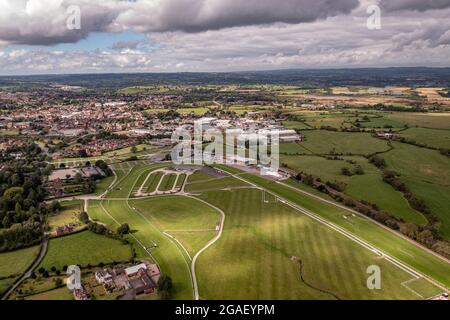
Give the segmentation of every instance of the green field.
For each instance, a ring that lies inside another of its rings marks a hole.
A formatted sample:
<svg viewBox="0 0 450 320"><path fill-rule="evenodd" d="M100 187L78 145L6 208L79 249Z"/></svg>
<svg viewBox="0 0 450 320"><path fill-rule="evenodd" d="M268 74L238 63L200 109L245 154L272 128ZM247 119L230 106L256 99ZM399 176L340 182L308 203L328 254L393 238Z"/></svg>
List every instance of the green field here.
<svg viewBox="0 0 450 320"><path fill-rule="evenodd" d="M191 182L185 185L185 191L187 192L196 193L211 190L220 190L232 188L237 188L242 187L248 185L241 181L232 177L220 177L206 182L202 181Z"/></svg>
<svg viewBox="0 0 450 320"><path fill-rule="evenodd" d="M344 167L354 171L356 166L344 160L328 160L324 158L316 156L281 156L281 162L289 167L299 172L307 173L319 178L324 182L329 181L337 181L347 184L344 193L357 200L363 200L375 204L381 209L395 217L400 218L407 222L422 224L426 224L427 221L423 215L410 207L407 201L400 192L394 190L393 187L384 182L382 178L382 174L380 170L368 163L367 159L360 157L345 157L346 160L350 160L355 162L362 167L364 171L363 175L344 176L340 171Z"/></svg>
<svg viewBox="0 0 450 320"><path fill-rule="evenodd" d="M384 155L386 161L389 169L394 170L401 174L400 178L414 194L418 198L424 200L431 211L441 222L440 232L446 239L450 239L450 216L449 212L450 194L450 162L447 157L443 156L437 151L427 149L405 144L397 143L393 142L394 149Z"/></svg>
<svg viewBox="0 0 450 320"><path fill-rule="evenodd" d="M413 244L392 231L381 228L365 217L356 216L349 220L342 217L349 215L349 211L332 204L326 203L296 190L280 184L274 184L267 180L248 174L242 174L241 176L250 181L252 181L277 194L297 205L309 210L364 240L393 256L400 261L431 277L449 288L450 280L447 275L450 271L450 264L432 254ZM240 173L241 171L222 166L217 166L225 169L230 172Z"/></svg>
<svg viewBox="0 0 450 320"><path fill-rule="evenodd" d="M108 198L128 198L135 189L140 187L137 182L141 178L142 180L142 175L146 175L152 171L167 166L163 164L151 165L147 165L137 164L126 174L121 174L120 178L117 179L117 181L110 192L105 196ZM118 175L122 171L116 170Z"/></svg>
<svg viewBox="0 0 450 320"><path fill-rule="evenodd" d="M90 216L97 220L102 221L112 228L116 228L123 223L128 223L133 231L132 236L127 239L134 242L137 245L142 245L149 248L153 247L155 243L159 246L155 249L151 249L151 256L142 251L140 258L155 259L158 263L163 273L172 277L176 299L192 299L192 290L190 268L181 248L161 232L148 218L132 209L126 201L103 201L102 203L94 202L89 202L89 212Z"/></svg>
<svg viewBox="0 0 450 320"><path fill-rule="evenodd" d="M177 180L176 184L176 188L179 189L182 187L186 179L186 174L180 174Z"/></svg>
<svg viewBox="0 0 450 320"><path fill-rule="evenodd" d="M41 263L38 268L43 267L49 271L53 266L60 270L65 266L72 265L78 265L85 268L89 264L93 266L103 263L108 263L126 261L130 260L132 255L131 246L124 244L117 240L109 238L105 236L95 234L89 231L85 231L72 235L58 238L50 240L47 254Z"/></svg>
<svg viewBox="0 0 450 320"><path fill-rule="evenodd" d="M168 230L172 231L187 230L201 230L205 229L214 230L219 221L219 215L215 210L193 199L185 197L162 197L143 200L133 200L131 203L144 215L161 230L165 231Z"/></svg>
<svg viewBox="0 0 450 320"><path fill-rule="evenodd" d="M407 138L411 139L419 143L436 148L443 148L450 149L450 130L431 129L423 128L411 128L401 132L401 136Z"/></svg>
<svg viewBox="0 0 450 320"><path fill-rule="evenodd" d="M159 183L161 178L162 178L163 174L162 172L158 172L151 175L147 182L146 187L147 192L151 192L149 193L155 192L157 187Z"/></svg>
<svg viewBox="0 0 450 320"><path fill-rule="evenodd" d="M209 109L204 107L198 107L196 108L180 108L176 110L178 113L183 114L189 114L193 113L193 114L202 116L203 115L209 111Z"/></svg>
<svg viewBox="0 0 450 320"><path fill-rule="evenodd" d="M99 182L96 184L96 188L94 194L99 195L106 191L107 189L111 184L114 180L114 176L110 176L104 178Z"/></svg>
<svg viewBox="0 0 450 320"><path fill-rule="evenodd" d="M23 299L27 300L74 300L73 294L66 288L68 287L62 287L60 288L40 293L33 295L28 296Z"/></svg>
<svg viewBox="0 0 450 320"><path fill-rule="evenodd" d="M301 142L301 146L315 154L330 154L334 153L346 155L366 155L389 150L389 147L386 142L372 137L369 133L360 133L338 132L319 130L305 132L306 141Z"/></svg>
<svg viewBox="0 0 450 320"><path fill-rule="evenodd" d="M171 191L174 186L175 181L176 179L176 175L174 174L165 174L163 178L160 185L159 186L158 191L164 192Z"/></svg>
<svg viewBox="0 0 450 320"><path fill-rule="evenodd" d="M412 127L418 126L418 127L438 129L450 129L450 113L415 113L397 112L395 113L389 114L388 118L390 119Z"/></svg>
<svg viewBox="0 0 450 320"><path fill-rule="evenodd" d="M50 229L50 233L54 231L56 227L71 224L78 225L82 225L78 217L83 209L83 204L81 200L76 200L74 201L66 201L61 203L62 207L58 213L51 214L48 218L48 225Z"/></svg>
<svg viewBox="0 0 450 320"><path fill-rule="evenodd" d="M198 272L201 297L207 299L415 299L419 298L400 284L410 280L412 276L384 260L379 258L373 253L328 228L293 210L275 201L264 203L261 191L253 189L221 192L209 192L202 195L203 199L221 208L227 215L225 230L221 239L211 248L199 257ZM366 267L377 264L383 271L384 278L382 290L376 291L368 290L365 284L367 278Z"/></svg>
<svg viewBox="0 0 450 320"><path fill-rule="evenodd" d="M25 271L32 263L37 256L39 251L39 246L36 246L9 252L0 253L0 278L6 277L14 275L19 275Z"/></svg>

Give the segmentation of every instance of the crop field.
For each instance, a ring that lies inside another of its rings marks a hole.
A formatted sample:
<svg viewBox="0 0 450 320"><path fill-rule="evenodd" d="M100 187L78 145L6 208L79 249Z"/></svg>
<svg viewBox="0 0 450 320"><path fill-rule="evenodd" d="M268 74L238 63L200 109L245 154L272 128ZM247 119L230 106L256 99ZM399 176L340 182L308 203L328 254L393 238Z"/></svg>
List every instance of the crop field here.
<svg viewBox="0 0 450 320"><path fill-rule="evenodd" d="M421 299L422 294L417 295L401 284L414 279L410 274L382 259L373 252L362 247L330 229L316 222L304 215L276 201L263 202L262 191L253 189L221 192L215 191L202 194L203 199L221 208L227 215L224 234L219 242L199 257L198 268L201 297L207 299L396 299ZM367 267L375 264L381 267L384 277L382 290L368 290L365 283L367 276L366 271ZM426 289L438 293L438 289L429 284Z"/></svg>
<svg viewBox="0 0 450 320"><path fill-rule="evenodd" d="M407 186L417 198L424 200L431 211L441 222L440 232L445 238L450 239L450 216L448 203L450 203L450 163L448 159L437 151L427 149L405 144L397 143L393 142L394 149L384 155L386 161L389 169L397 171L401 175L400 179L405 182Z"/></svg>
<svg viewBox="0 0 450 320"><path fill-rule="evenodd" d="M369 133L359 133L337 132L317 130L315 131L305 131L306 141L301 142L301 146L315 154L329 154L358 155L368 155L377 152L381 152L389 150L389 147L386 142L372 137Z"/></svg>
<svg viewBox="0 0 450 320"><path fill-rule="evenodd" d="M316 156L282 156L280 161L289 167L299 172L307 173L319 178L324 182L329 181L338 181L346 184L345 193L355 199L362 200L375 204L382 209L394 216L408 222L420 224L424 224L427 222L425 218L422 214L411 208L407 201L400 192L396 191L389 185L382 180L382 174L380 170L368 163L367 159L360 157L345 157L345 160L328 160L324 158ZM351 171L354 171L357 164L365 170L363 175L344 176L341 172L341 168L347 168ZM355 162L355 164L349 163L347 160Z"/></svg>
<svg viewBox="0 0 450 320"><path fill-rule="evenodd" d="M314 196L308 195L301 190L282 184L275 184L272 182L250 174L243 173L239 170L221 166L216 166L232 173L239 173L242 178L257 184L293 203L311 212L333 224L349 232L393 257L400 262L413 268L422 274L427 275L444 285L450 287L450 280L447 276L450 271L450 264L446 261L412 243L391 230L384 229L365 217L355 213L332 202L327 203ZM349 215L354 215L351 220L345 218Z"/></svg>
<svg viewBox="0 0 450 320"><path fill-rule="evenodd" d="M414 140L419 143L436 148L443 148L450 149L450 130L435 129L419 128L411 128L401 132L401 136L407 138Z"/></svg>
<svg viewBox="0 0 450 320"><path fill-rule="evenodd" d="M82 267L89 265L95 266L101 263L108 263L126 261L130 260L132 255L131 246L124 244L117 240L109 238L105 236L95 234L89 231L85 231L75 234L50 240L48 251L44 259L38 268L43 267L49 271L53 266L60 270L65 266L72 265L78 265Z"/></svg>

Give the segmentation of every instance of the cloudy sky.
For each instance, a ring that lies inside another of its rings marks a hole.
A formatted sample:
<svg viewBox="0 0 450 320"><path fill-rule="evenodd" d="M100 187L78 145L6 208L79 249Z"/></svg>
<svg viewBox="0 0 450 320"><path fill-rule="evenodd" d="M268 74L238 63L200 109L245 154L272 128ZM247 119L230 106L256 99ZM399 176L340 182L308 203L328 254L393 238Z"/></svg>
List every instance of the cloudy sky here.
<svg viewBox="0 0 450 320"><path fill-rule="evenodd" d="M450 0L0 0L0 74L78 73L83 72L164 72L187 71L226 71L301 68L411 66L450 66ZM379 26L376 18L380 12Z"/></svg>

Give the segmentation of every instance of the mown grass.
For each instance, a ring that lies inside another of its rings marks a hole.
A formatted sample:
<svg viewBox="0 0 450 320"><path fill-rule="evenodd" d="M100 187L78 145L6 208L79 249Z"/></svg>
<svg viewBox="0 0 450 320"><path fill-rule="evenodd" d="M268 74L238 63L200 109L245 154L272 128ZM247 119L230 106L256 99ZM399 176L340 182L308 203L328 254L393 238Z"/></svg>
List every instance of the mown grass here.
<svg viewBox="0 0 450 320"><path fill-rule="evenodd" d="M380 227L370 220L359 216L351 218L351 221L342 218L350 213L348 210L340 208L332 204L326 203L287 187L249 174L243 174L242 177L268 189L288 200L309 210L331 222L347 230L410 266L436 280L448 287L450 286L450 280L448 276L450 269L449 263L418 246L412 243L398 234ZM231 172L239 173L242 171L223 166L217 166Z"/></svg>
<svg viewBox="0 0 450 320"><path fill-rule="evenodd" d="M48 270L54 267L60 270L65 266L74 265L78 265L82 267L89 265L94 266L100 263L110 263L130 260L132 256L131 245L123 244L121 241L109 238L105 236L95 234L89 231L86 231L72 235L49 240L49 246L47 254L37 269L42 267Z"/></svg>
<svg viewBox="0 0 450 320"><path fill-rule="evenodd" d="M111 228L116 228L123 223L128 223L130 227L133 231L132 236L126 237L137 246L143 245L151 250L151 257L146 252L141 250L139 258L155 259L158 263L163 273L170 276L173 281L175 299L192 299L193 295L190 272L189 266L180 248L166 236L147 218L131 208L126 201L110 201L106 200L102 202L89 202L89 213L93 218L106 224ZM159 247L151 249L155 242ZM136 239L140 242L139 244Z"/></svg>
<svg viewBox="0 0 450 320"><path fill-rule="evenodd" d="M223 209L227 216L224 232L221 239L212 247L200 256L198 262L198 273L201 297L207 299L417 299L409 290L401 286L401 282L411 279L410 275L345 237L278 202L272 201L263 203L261 190L252 189L235 191L216 191L203 194L201 198ZM366 284L367 276L366 271L367 267L374 264L379 265L383 271L383 290L368 290ZM299 259L302 263L302 273L300 273Z"/></svg>

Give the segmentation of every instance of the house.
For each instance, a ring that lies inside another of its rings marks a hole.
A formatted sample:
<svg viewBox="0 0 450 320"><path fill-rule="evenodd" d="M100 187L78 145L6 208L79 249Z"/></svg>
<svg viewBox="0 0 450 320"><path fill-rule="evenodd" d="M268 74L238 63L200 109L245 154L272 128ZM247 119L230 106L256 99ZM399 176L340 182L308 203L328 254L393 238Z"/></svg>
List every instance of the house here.
<svg viewBox="0 0 450 320"><path fill-rule="evenodd" d="M66 225L62 226L56 227L55 233L56 231L56 236L59 236L64 234L71 233L74 231L74 227L70 225Z"/></svg>
<svg viewBox="0 0 450 320"><path fill-rule="evenodd" d="M75 289L73 292L73 293L75 300L90 300L90 296L83 286L79 289Z"/></svg>
<svg viewBox="0 0 450 320"><path fill-rule="evenodd" d="M99 270L95 272L95 277L98 283L103 284L111 283L113 280L113 278L111 274L106 270Z"/></svg>
<svg viewBox="0 0 450 320"><path fill-rule="evenodd" d="M125 269L125 272L128 277L132 277L138 273L141 269L146 270L147 270L147 265L145 263L141 263L141 264L130 267Z"/></svg>

